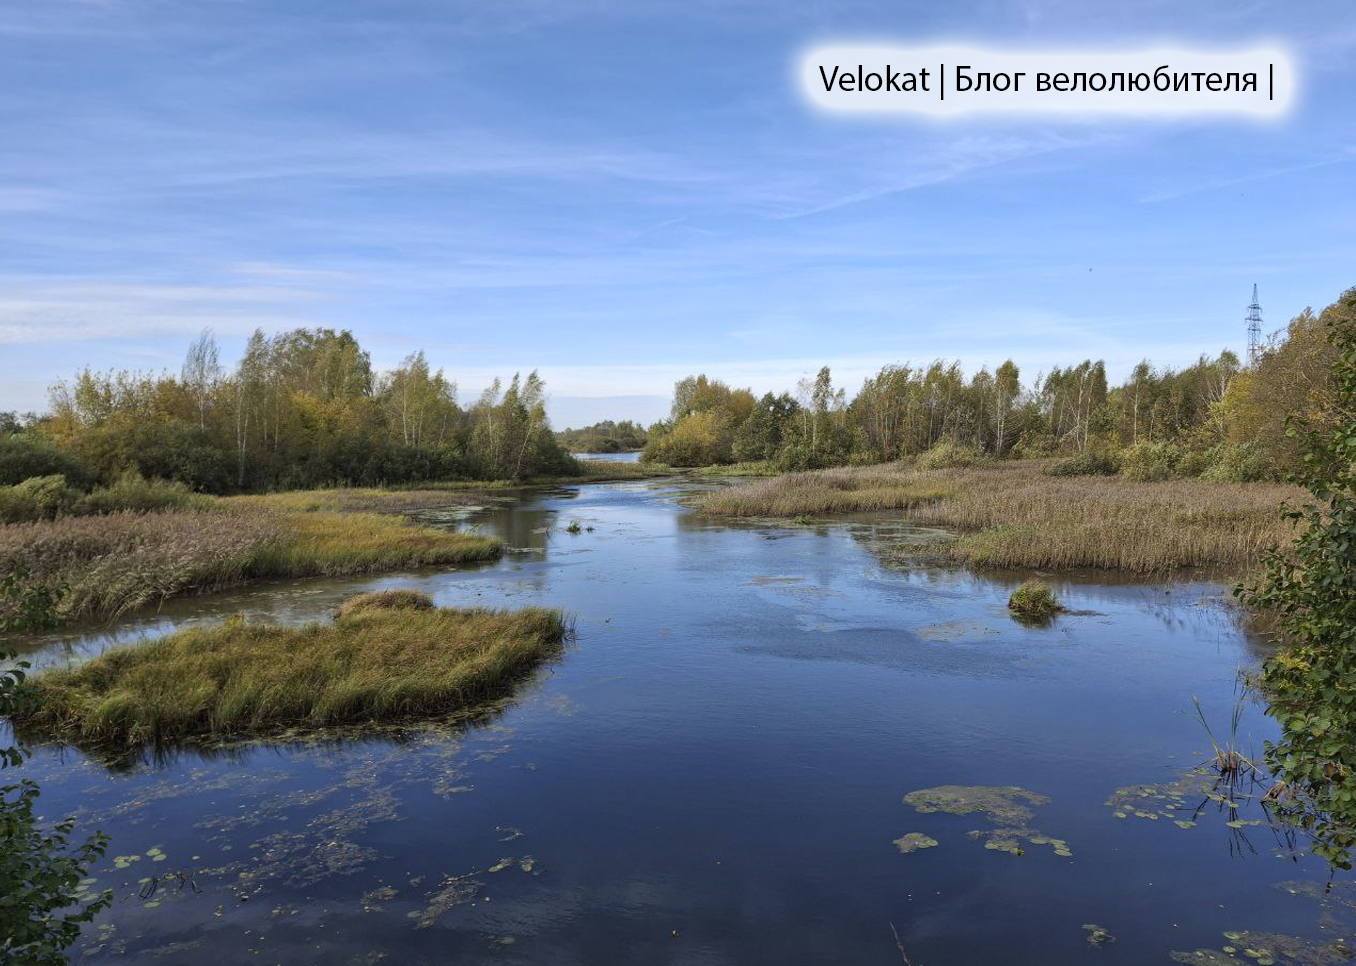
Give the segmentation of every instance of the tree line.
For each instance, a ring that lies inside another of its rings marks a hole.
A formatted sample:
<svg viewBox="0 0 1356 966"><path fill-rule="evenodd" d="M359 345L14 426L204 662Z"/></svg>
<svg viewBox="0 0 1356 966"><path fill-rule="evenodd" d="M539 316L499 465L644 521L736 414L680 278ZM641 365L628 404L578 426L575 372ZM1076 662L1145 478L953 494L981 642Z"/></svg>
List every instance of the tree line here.
<svg viewBox="0 0 1356 966"><path fill-rule="evenodd" d="M1297 455L1283 425L1287 411L1320 418L1336 412L1330 385L1331 345L1326 336L1333 326L1356 319L1356 288L1318 314L1307 310L1271 338L1247 366L1228 350L1176 370L1140 362L1121 385L1110 385L1104 362L1091 359L1038 374L1027 387L1011 359L966 376L959 363L936 361L926 366L888 365L869 378L850 401L826 366L791 392L755 394L698 374L675 384L670 416L650 427L642 460L680 466L766 460L785 470L892 461L921 454L943 444L960 453L993 458L1066 455L1093 472L1114 472L1126 466L1143 478L1211 474L1220 479L1260 479L1281 475Z"/></svg>
<svg viewBox="0 0 1356 966"><path fill-rule="evenodd" d="M130 474L182 482L195 490L218 493L338 485L398 484L442 479L514 480L581 473L569 451L643 450L643 461L681 467L759 461L787 470L900 460L945 447L960 458L1066 456L1069 472L1124 472L1145 479L1193 475L1242 480L1279 477L1298 456L1282 418L1289 411L1320 422L1338 413L1331 384L1331 327L1356 319L1355 288L1319 313L1305 309L1245 364L1229 350L1174 370L1141 362L1121 384L1111 385L1103 361L1091 359L1039 373L1028 383L1012 360L967 375L957 362L885 365L850 398L826 366L790 391L762 395L698 374L676 383L669 416L646 429L627 420L553 433L546 415L544 385L536 372L493 384L467 405L458 401L456 384L415 351L390 372L378 373L352 333L321 328L252 335L241 358L228 369L209 331L192 343L179 374L85 370L51 387L49 412L41 417L0 413L0 485L60 472L74 485L110 484Z"/></svg>
<svg viewBox="0 0 1356 966"><path fill-rule="evenodd" d="M0 419L0 438L9 430L1 483L20 482L10 477L61 473L76 484L110 483L129 473L183 482L196 490L216 493L339 485L395 484L453 478L511 480L574 474L580 470L552 433L545 411L545 386L536 372L493 384L466 407L458 402L456 384L430 366L423 352L412 353L392 372L376 373L366 352L349 332L318 328L288 331L270 337L256 330L234 368L224 368L212 333L206 331L191 345L180 373L100 372L87 368L50 389L50 413L21 420L12 414Z"/></svg>

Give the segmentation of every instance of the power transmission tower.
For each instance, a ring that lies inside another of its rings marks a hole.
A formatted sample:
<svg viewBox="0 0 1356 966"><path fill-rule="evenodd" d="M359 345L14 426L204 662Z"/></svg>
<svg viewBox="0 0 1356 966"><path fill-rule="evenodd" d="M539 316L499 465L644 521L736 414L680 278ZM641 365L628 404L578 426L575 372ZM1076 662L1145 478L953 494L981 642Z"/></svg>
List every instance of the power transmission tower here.
<svg viewBox="0 0 1356 966"><path fill-rule="evenodd" d="M1255 283L1251 303L1248 307L1248 315L1246 316L1248 339L1248 359L1250 365L1255 364L1260 351L1262 318L1257 286Z"/></svg>

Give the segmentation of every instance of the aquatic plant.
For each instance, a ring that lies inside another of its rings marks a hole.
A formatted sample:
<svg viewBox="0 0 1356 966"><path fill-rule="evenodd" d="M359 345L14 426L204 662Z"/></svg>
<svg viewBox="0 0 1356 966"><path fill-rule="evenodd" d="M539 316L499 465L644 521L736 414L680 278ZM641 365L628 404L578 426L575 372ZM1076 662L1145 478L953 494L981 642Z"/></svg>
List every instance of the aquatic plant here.
<svg viewBox="0 0 1356 966"><path fill-rule="evenodd" d="M338 619L376 611L407 610L428 610L434 608L434 602L428 594L416 590L404 588L394 588L359 594L348 598L341 603L337 611Z"/></svg>
<svg viewBox="0 0 1356 966"><path fill-rule="evenodd" d="M1335 966L1351 961L1356 952L1343 938L1328 942L1320 942L1282 934L1245 931L1227 931L1222 934L1226 941L1220 949L1200 949L1189 951L1173 951L1170 955L1175 962L1195 966L1237 966L1242 963L1269 966L1279 963L1283 966Z"/></svg>
<svg viewBox="0 0 1356 966"><path fill-rule="evenodd" d="M570 524L565 527L565 531L572 534L576 534L581 532L583 528L579 522L576 520L570 522Z"/></svg>
<svg viewBox="0 0 1356 966"><path fill-rule="evenodd" d="M1057 856L1067 857L1072 854L1066 841L1045 835L1029 825L1035 816L1028 805L1040 805L1049 803L1049 797L1015 786L970 786L947 785L913 791L904 796L904 801L921 813L944 812L957 815L983 813L995 827L990 830L976 830L969 833L971 837L985 839L985 849L1020 855L1024 853L1023 841L1032 845L1049 845Z"/></svg>
<svg viewBox="0 0 1356 966"><path fill-rule="evenodd" d="M1059 602L1053 590L1046 584L1037 580L1029 579L1013 590L1009 597L1008 608L1018 617L1028 621L1037 622L1047 621L1058 613L1064 612L1066 608Z"/></svg>
<svg viewBox="0 0 1356 966"><path fill-rule="evenodd" d="M156 640L113 649L77 668L49 671L30 680L32 703L13 717L16 728L37 737L112 747L272 733L288 728L314 728L337 724L385 722L455 712L495 695L558 648L568 628L560 612L535 608L516 611L378 608L358 611L330 622L291 627L232 620L218 626L189 628Z"/></svg>
<svg viewBox="0 0 1356 966"><path fill-rule="evenodd" d="M929 555L959 562L1012 569L1065 569L1093 567L1148 573L1203 566L1238 568L1251 566L1272 548L1288 545L1292 533L1275 509L1301 492L1289 485L1259 483L1231 484L1190 480L1144 483L1108 476L1047 476L1043 460L998 462L969 468L924 471L902 463L795 473L710 493L698 504L705 513L737 517L817 515L903 510L910 523L947 528L960 534L956 540L926 548Z"/></svg>
<svg viewBox="0 0 1356 966"><path fill-rule="evenodd" d="M922 849L935 847L939 844L937 840L922 833L912 832L906 834L893 842L901 853L907 854Z"/></svg>
<svg viewBox="0 0 1356 966"><path fill-rule="evenodd" d="M1117 942L1115 936L1103 926L1096 924L1088 923L1090 924L1083 924L1082 929L1088 933L1087 938L1087 943L1094 948L1098 948L1104 945Z"/></svg>
<svg viewBox="0 0 1356 966"><path fill-rule="evenodd" d="M1198 718L1205 730L1211 742L1213 751L1208 765L1223 778L1232 782L1253 774L1256 770L1255 763L1238 749L1237 740L1239 726L1243 710L1243 700L1241 696L1235 703L1231 718L1230 732L1225 745L1221 745L1211 728L1198 699L1193 696L1193 704Z"/></svg>

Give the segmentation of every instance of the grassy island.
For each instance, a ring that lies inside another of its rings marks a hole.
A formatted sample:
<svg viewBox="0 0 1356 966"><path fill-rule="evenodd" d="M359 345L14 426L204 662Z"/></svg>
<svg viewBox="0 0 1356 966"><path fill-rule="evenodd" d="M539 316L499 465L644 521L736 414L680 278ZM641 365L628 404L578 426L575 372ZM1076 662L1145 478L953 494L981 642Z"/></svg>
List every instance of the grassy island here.
<svg viewBox="0 0 1356 966"><path fill-rule="evenodd" d="M267 735L289 729L403 721L458 711L495 696L560 647L568 628L558 611L534 608L514 612L435 608L426 596L412 591L386 591L349 600L333 621L289 627L232 620L215 627L186 629L157 640L114 649L75 669L49 671L30 680L27 706L13 717L16 727L37 737L109 747Z"/></svg>

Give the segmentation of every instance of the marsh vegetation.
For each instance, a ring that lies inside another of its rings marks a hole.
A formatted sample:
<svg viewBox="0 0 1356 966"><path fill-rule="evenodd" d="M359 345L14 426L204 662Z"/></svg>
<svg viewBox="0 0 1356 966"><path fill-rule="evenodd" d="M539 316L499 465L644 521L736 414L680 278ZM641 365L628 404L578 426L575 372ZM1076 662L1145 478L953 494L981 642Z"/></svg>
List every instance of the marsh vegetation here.
<svg viewBox="0 0 1356 966"><path fill-rule="evenodd" d="M458 711L493 696L560 646L568 628L560 612L535 607L513 612L478 609L439 609L418 593L389 591L348 601L333 620L293 628L234 620L213 627L188 629L157 640L112 650L79 668L47 672L31 683L28 704L14 716L15 725L27 734L75 743L117 747L198 739L240 737L343 724L387 723Z"/></svg>
<svg viewBox="0 0 1356 966"><path fill-rule="evenodd" d="M1219 484L1188 480L1148 483L1107 476L1049 477L1041 461L1006 462L968 468L925 470L906 463L796 473L718 491L704 497L699 506L708 514L736 517L787 517L901 510L910 522L955 530L958 539L928 548L934 554L960 563L1007 568L1069 569L1088 567L1147 573L1194 567L1247 569L1271 549L1287 545L1291 528L1278 512L1281 502L1302 496L1302 491L1285 484Z"/></svg>
<svg viewBox="0 0 1356 966"><path fill-rule="evenodd" d="M204 498L197 508L143 513L127 511L95 516L75 516L0 527L0 570L22 569L34 583L51 589L58 596L58 614L63 620L108 619L183 594L219 589L259 579L352 574L435 565L451 565L496 559L503 547L495 538L419 525L395 513L369 512L374 509L404 510L458 501L444 494L369 491L327 491L234 499Z"/></svg>

